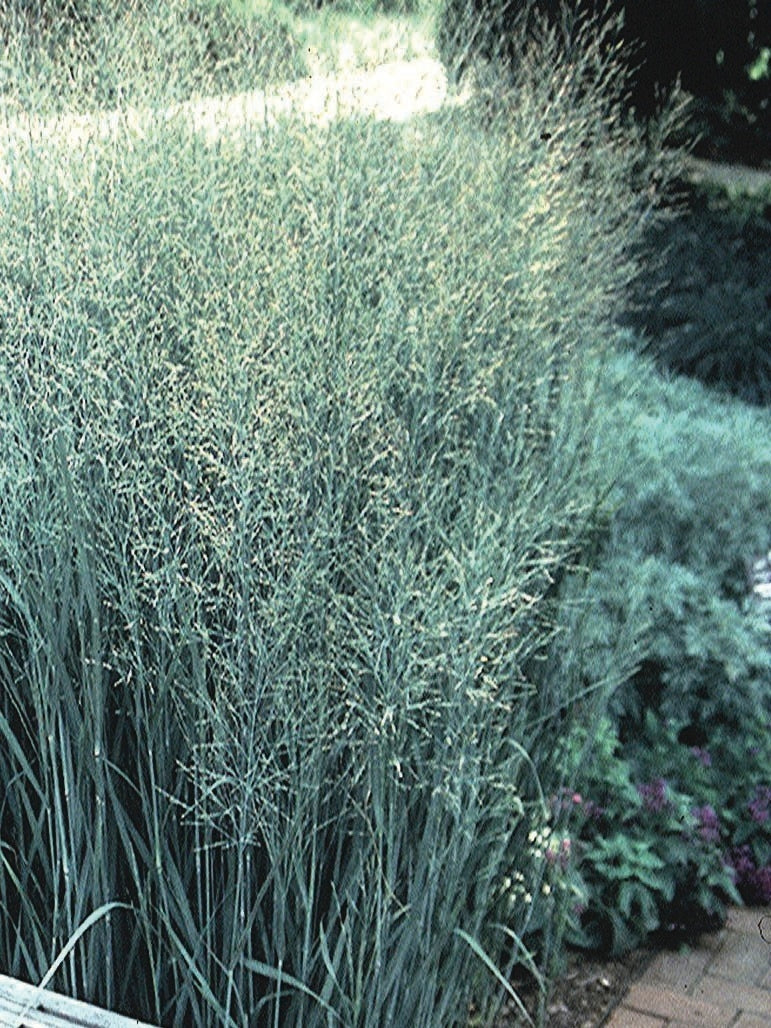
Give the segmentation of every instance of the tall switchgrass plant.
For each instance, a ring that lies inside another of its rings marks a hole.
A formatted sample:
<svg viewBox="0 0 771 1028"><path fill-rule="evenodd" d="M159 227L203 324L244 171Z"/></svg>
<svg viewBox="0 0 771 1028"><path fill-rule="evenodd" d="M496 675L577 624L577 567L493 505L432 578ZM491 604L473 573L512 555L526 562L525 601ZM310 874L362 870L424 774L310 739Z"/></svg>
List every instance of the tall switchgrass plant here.
<svg viewBox="0 0 771 1028"><path fill-rule="evenodd" d="M581 110L565 102L558 145L545 146L533 118L483 127L476 107L399 127L356 119L321 131L292 118L262 132L205 143L179 117L150 120L141 139L121 129L68 160L68 139L16 149L4 187L0 309L0 734L0 962L8 973L39 981L63 951L55 986L160 1024L445 1025L464 1022L470 1001L487 1013L514 961L539 974L538 944L553 914L542 854L532 842L548 818L548 793L558 784L554 732L568 724L581 673L550 662L556 582L572 565L592 523L599 490L590 472L598 358L606 344L605 314L621 288L641 209L640 146L608 144L582 175L564 159L584 153ZM556 93L564 72L533 59Z"/></svg>

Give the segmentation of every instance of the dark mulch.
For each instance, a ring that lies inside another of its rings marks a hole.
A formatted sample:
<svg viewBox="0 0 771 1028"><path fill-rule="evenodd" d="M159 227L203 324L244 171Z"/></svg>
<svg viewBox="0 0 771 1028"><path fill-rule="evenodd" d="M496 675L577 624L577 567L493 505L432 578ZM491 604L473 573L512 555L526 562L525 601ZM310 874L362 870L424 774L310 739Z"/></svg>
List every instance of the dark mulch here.
<svg viewBox="0 0 771 1028"><path fill-rule="evenodd" d="M640 949L621 957L615 958L578 952L569 952L566 968L553 985L546 1007L545 1025L549 1028L599 1028L622 1000L631 985L639 978L653 958L654 950ZM534 985L521 981L512 984L536 1024L539 997ZM495 1023L495 1028L523 1028L525 1023L513 1000L508 1000Z"/></svg>

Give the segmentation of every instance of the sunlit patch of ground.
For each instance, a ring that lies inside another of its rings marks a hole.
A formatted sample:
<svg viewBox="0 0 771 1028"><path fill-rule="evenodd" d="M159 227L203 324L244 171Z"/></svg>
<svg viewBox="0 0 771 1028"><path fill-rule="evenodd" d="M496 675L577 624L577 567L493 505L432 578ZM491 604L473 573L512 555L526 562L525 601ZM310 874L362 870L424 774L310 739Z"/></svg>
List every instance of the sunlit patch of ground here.
<svg viewBox="0 0 771 1028"><path fill-rule="evenodd" d="M307 48L307 62L312 75L326 75L358 69L367 69L395 61L407 61L418 58L436 57L432 25L428 20L411 17L376 15L360 18L326 9L312 19L299 19L298 28Z"/></svg>

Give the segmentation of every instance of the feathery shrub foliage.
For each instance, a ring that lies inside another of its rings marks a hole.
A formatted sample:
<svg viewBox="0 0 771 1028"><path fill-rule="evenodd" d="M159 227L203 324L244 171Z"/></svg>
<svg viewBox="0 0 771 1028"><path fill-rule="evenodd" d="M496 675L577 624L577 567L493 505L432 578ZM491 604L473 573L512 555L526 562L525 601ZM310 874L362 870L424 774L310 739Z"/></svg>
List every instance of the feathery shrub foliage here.
<svg viewBox="0 0 771 1028"><path fill-rule="evenodd" d="M566 611L576 611L565 639L582 653L587 683L623 675L627 659L626 679L612 694L599 731L578 722L561 757L570 785L560 796L570 815L564 849L563 891L573 895L566 938L577 945L621 951L643 943L652 933L691 933L721 924L727 900L765 903L771 895L771 833L768 828L771 706L771 657L768 612L750 596L746 567L771 544L771 459L768 452L769 414L682 379L667 381L656 374L652 361L623 352L605 366L601 400L603 427L596 435L596 461L617 469L605 529L586 579L574 578L563 596Z"/></svg>
<svg viewBox="0 0 771 1028"><path fill-rule="evenodd" d="M494 125L483 130L475 113L451 112L401 128L358 119L317 130L295 118L208 144L177 115L147 116L140 136L121 123L83 143L53 133L3 154L0 322L0 427L6 456L0 470L0 834L0 962L7 973L38 980L64 951L56 986L160 1024L447 1025L464 1021L471 998L487 1012L501 989L489 967L521 962L540 972L558 925L542 852L532 844L549 818L544 796L559 786L554 727L569 728L578 692L590 707L578 666L553 661L555 589L590 536L600 491L592 458L598 377L609 338L608 318L635 267L629 255L650 207L648 150L617 130L599 95L559 93L568 72L544 41ZM540 139L545 94L558 129L550 147Z"/></svg>
<svg viewBox="0 0 771 1028"><path fill-rule="evenodd" d="M612 622L637 621L637 633L645 642L636 687L617 693L617 709L640 723L644 709L652 707L663 716L706 724L741 725L749 718L770 716L768 684L771 673L766 627L747 602L749 561L769 548L771 519L771 459L767 448L768 413L713 396L697 383L660 381L644 364L634 362L641 380L638 395L607 405L604 451L614 460L620 446L627 457L618 485L619 507L612 520L607 548L591 585L595 595L605 597L606 610L617 612L604 632L613 634Z"/></svg>

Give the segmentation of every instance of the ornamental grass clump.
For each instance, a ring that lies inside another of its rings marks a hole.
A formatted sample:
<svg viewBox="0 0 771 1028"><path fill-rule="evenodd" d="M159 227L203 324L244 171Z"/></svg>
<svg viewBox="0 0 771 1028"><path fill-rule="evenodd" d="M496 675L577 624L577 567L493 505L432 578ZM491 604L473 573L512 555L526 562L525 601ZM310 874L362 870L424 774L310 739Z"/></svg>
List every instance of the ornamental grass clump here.
<svg viewBox="0 0 771 1028"><path fill-rule="evenodd" d="M9 0L0 7L0 38L3 44L3 61L0 67L0 105L15 114L21 109L54 114L141 103L148 99L172 101L188 97L235 93L263 87L266 83L298 78L306 73L305 56L296 22L283 5L272 0L251 4L229 0Z"/></svg>
<svg viewBox="0 0 771 1028"><path fill-rule="evenodd" d="M7 973L38 981L58 958L55 987L166 1025L448 1025L465 1021L470 1001L491 1012L508 966L520 961L539 974L538 944L549 934L553 910L543 846L547 796L559 787L554 740L572 719L581 670L552 662L555 584L575 563L600 496L591 461L598 361L608 340L605 311L623 285L626 265L618 262L640 216L638 148L607 145L581 178L563 159L584 144L579 107L572 136L567 108L560 146L543 147L537 126L487 130L461 111L401 128L359 119L316 130L296 118L207 144L178 117L148 118L141 136L124 127L76 147L55 136L5 154L0 307L0 429L5 457L0 470L0 832L0 962Z"/></svg>

